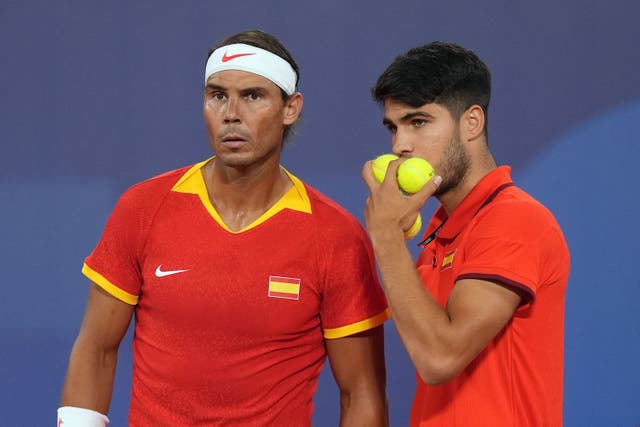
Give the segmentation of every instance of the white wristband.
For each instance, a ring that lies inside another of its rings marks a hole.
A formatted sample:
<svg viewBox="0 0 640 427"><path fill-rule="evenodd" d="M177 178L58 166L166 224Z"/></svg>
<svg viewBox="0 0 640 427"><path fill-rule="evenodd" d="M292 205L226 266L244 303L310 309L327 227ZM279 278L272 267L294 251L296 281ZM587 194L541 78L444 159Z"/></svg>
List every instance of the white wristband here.
<svg viewBox="0 0 640 427"><path fill-rule="evenodd" d="M88 409L69 406L59 407L57 411L57 427L105 427L109 422L108 417L96 411Z"/></svg>

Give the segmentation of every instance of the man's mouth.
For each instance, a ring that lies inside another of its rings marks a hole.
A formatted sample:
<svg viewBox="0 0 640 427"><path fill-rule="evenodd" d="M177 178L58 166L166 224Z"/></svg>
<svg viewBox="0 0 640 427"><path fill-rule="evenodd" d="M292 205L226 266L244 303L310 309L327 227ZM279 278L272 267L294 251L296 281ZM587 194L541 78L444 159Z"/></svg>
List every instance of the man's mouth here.
<svg viewBox="0 0 640 427"><path fill-rule="evenodd" d="M226 134L222 139L223 144L231 148L237 147L247 142L246 138L238 134L234 133L230 134Z"/></svg>

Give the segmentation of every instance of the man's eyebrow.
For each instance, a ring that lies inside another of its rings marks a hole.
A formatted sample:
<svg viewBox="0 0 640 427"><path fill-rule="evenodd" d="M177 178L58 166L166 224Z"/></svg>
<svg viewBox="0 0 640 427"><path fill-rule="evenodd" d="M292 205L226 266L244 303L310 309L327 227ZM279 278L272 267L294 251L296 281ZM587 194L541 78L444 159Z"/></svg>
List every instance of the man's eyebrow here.
<svg viewBox="0 0 640 427"><path fill-rule="evenodd" d="M261 93L265 92L267 90L265 87L261 86L252 86L250 87L242 88L238 90L241 93L252 93L256 92ZM228 89L225 87L219 85L213 84L208 84L205 86L205 90L212 91L221 91L226 92Z"/></svg>
<svg viewBox="0 0 640 427"><path fill-rule="evenodd" d="M227 89L223 87L215 84L211 84L207 83L205 87L205 90L216 90L223 91Z"/></svg>
<svg viewBox="0 0 640 427"><path fill-rule="evenodd" d="M400 121L403 122L409 121L414 118L419 117L427 118L431 119L435 117L434 116L430 114L423 111L413 111L406 114L400 118Z"/></svg>
<svg viewBox="0 0 640 427"><path fill-rule="evenodd" d="M398 122L406 122L412 119L417 117L431 119L435 117L427 112L421 111L412 111L399 118ZM393 120L387 117L384 117L382 123L385 126L396 126Z"/></svg>
<svg viewBox="0 0 640 427"><path fill-rule="evenodd" d="M253 87L249 87L241 89L240 90L241 93L251 93L255 92L260 93L266 92L268 90L265 87L261 86L255 86Z"/></svg>

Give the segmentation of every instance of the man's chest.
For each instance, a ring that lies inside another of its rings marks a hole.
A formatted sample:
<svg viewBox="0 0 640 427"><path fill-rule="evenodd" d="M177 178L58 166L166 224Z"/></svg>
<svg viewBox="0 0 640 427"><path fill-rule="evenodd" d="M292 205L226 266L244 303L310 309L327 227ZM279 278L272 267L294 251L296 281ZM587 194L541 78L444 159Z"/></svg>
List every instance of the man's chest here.
<svg viewBox="0 0 640 427"><path fill-rule="evenodd" d="M235 234L221 228L215 221L200 212L184 211L158 217L148 235L140 265L143 282L139 308L139 314L163 323L170 323L175 327L188 327L195 322L216 325L216 329L230 328L239 333L291 333L293 328L309 328L318 326L322 289L322 275L318 268L317 252L309 236L308 224L275 217L255 228Z"/></svg>

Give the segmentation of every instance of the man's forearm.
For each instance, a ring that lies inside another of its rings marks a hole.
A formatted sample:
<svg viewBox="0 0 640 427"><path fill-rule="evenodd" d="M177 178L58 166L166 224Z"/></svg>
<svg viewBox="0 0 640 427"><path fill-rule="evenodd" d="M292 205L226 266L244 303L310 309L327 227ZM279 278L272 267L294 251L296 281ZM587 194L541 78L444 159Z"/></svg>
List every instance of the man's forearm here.
<svg viewBox="0 0 640 427"><path fill-rule="evenodd" d="M341 395L341 408L340 427L356 427L361 426L386 427L389 425L388 414L388 405L384 392L380 393L372 393L369 395L360 397L356 396Z"/></svg>
<svg viewBox="0 0 640 427"><path fill-rule="evenodd" d="M402 236L385 230L372 237L376 257L384 290L390 307L396 328L403 343L418 372L422 377L424 372L432 371L433 364L442 359L442 354L446 354L450 346L448 340L450 325L450 320L446 312L425 289L410 253Z"/></svg>
<svg viewBox="0 0 640 427"><path fill-rule="evenodd" d="M71 353L69 365L62 393L61 406L71 406L94 410L103 414L107 414L111 401L115 371L117 360L117 350L113 351L103 352L89 350L80 343L76 342Z"/></svg>

